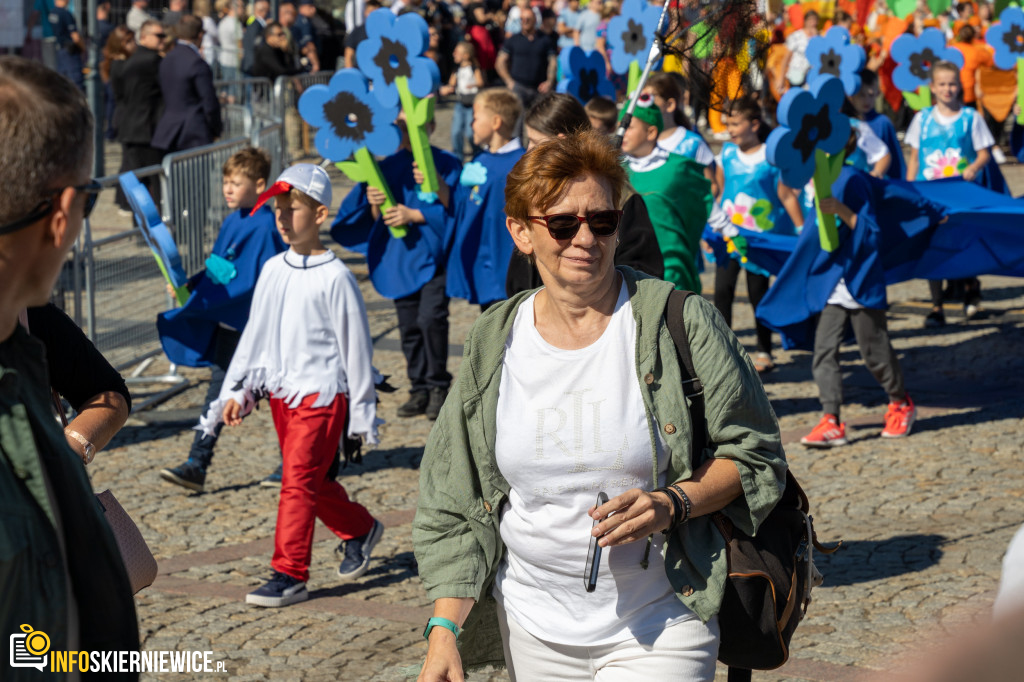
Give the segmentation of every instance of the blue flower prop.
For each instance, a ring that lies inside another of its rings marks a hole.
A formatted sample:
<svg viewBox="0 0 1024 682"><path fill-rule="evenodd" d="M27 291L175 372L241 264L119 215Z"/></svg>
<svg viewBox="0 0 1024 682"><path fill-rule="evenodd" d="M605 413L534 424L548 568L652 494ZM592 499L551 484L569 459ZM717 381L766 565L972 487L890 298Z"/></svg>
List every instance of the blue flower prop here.
<svg viewBox="0 0 1024 682"><path fill-rule="evenodd" d="M816 36L809 41L806 51L806 57L811 65L807 75L807 83L814 82L818 77L830 75L840 78L847 96L852 96L860 89L861 81L859 74L866 64L866 53L860 45L852 44L849 32L844 27L834 26L823 36Z"/></svg>
<svg viewBox="0 0 1024 682"><path fill-rule="evenodd" d="M917 38L911 34L905 34L893 41L889 53L897 65L892 75L894 85L900 90L906 92L916 92L919 88L929 86L931 69L934 63L941 60L949 61L962 68L964 64L963 54L957 49L947 46L945 35L938 28L927 28Z"/></svg>
<svg viewBox="0 0 1024 682"><path fill-rule="evenodd" d="M607 28L607 40L611 53L611 65L614 72L620 74L628 73L631 62L645 63L657 30L662 8L647 3L643 0L626 0L622 5L620 14L609 20Z"/></svg>
<svg viewBox="0 0 1024 682"><path fill-rule="evenodd" d="M394 80L402 75L408 78L410 92L418 98L424 98L436 89L440 82L440 73L433 59L422 56L429 44L429 30L426 21L416 13L407 13L397 18L388 8L381 8L371 13L365 21L366 38L359 43L356 53L359 69L372 81L374 95L386 106L393 107L399 103L399 93Z"/></svg>
<svg viewBox="0 0 1024 682"><path fill-rule="evenodd" d="M780 168L783 182L791 187L802 188L814 174L816 162L815 150L820 149L829 154L836 154L844 148L850 136L851 126L849 118L840 112L845 96L843 85L840 79L833 77L822 77L811 84L809 90L792 88L784 95L778 107L777 116L780 125L768 136L766 153L769 162Z"/></svg>
<svg viewBox="0 0 1024 682"><path fill-rule="evenodd" d="M986 42L995 49L994 62L999 69L1010 70L1016 66L1018 58L1024 58L1024 12L1018 7L1006 7L999 15L999 21L991 25L985 35Z"/></svg>
<svg viewBox="0 0 1024 682"><path fill-rule="evenodd" d="M301 116L311 126L318 129L315 139L316 148L323 157L334 162L346 161L359 148L365 147L374 155L385 156L396 152L402 140L394 122L398 114L398 107L394 105L384 105L369 92L366 78L357 69L344 69L335 73L327 85L315 85L308 88L299 99L298 107Z"/></svg>
<svg viewBox="0 0 1024 682"><path fill-rule="evenodd" d="M557 91L571 94L579 100L584 105L594 97L600 95L615 100L615 86L606 76L606 68L604 60L598 51L586 51L577 46L563 49L564 58L560 55L560 61L569 67L562 72L568 76L558 83Z"/></svg>

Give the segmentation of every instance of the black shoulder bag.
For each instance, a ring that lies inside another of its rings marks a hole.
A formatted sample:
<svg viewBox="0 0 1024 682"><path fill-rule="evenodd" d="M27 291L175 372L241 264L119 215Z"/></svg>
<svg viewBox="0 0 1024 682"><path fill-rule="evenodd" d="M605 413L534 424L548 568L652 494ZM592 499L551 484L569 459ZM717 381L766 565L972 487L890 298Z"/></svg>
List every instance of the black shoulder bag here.
<svg viewBox="0 0 1024 682"><path fill-rule="evenodd" d="M760 526L755 536L749 536L738 529L720 512L712 515L712 520L725 539L728 562L728 578L721 607L718 614L721 636L718 660L729 667L728 682L750 681L752 670L768 670L780 667L788 660L790 639L810 603L811 588L822 583L822 575L813 567L812 548L824 553L836 552L841 543L831 548L824 547L816 540L808 499L791 472L787 470L785 491L776 506ZM669 296L665 317L679 357L685 395L688 399L693 435L691 456L693 470L698 467L708 440L703 386L695 371L683 317L685 299L693 292L675 291Z"/></svg>

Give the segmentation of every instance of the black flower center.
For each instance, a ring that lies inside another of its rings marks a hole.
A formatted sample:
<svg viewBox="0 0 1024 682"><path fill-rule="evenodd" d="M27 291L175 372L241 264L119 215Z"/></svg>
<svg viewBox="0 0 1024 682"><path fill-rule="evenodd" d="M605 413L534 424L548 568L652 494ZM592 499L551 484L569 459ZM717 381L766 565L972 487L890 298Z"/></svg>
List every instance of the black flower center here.
<svg viewBox="0 0 1024 682"><path fill-rule="evenodd" d="M930 48L926 48L918 52L913 53L910 57L910 71L916 77L923 80L929 79L932 65L940 60Z"/></svg>
<svg viewBox="0 0 1024 682"><path fill-rule="evenodd" d="M373 60L375 65L381 69L385 83L390 85L400 76L411 77L411 68L408 58L408 49L400 42L392 41L385 37L381 37L381 48Z"/></svg>
<svg viewBox="0 0 1024 682"><path fill-rule="evenodd" d="M1024 53L1024 29L1012 23L1010 27L1004 34L1002 39L1008 47L1011 53L1015 53L1020 54Z"/></svg>
<svg viewBox="0 0 1024 682"><path fill-rule="evenodd" d="M627 54L634 55L640 54L647 46L647 40L643 32L643 25L629 18L626 30L623 31L622 36L624 50Z"/></svg>
<svg viewBox="0 0 1024 682"><path fill-rule="evenodd" d="M578 91L580 100L586 103L598 95L598 90L599 77L596 69L590 69L584 68L579 71L578 76L580 83Z"/></svg>
<svg viewBox="0 0 1024 682"><path fill-rule="evenodd" d="M804 163L812 156L816 147L820 140L828 138L832 132L832 123L830 119L829 107L825 106L815 114L805 114L800 124L799 129L793 143L794 148L800 152Z"/></svg>
<svg viewBox="0 0 1024 682"><path fill-rule="evenodd" d="M324 104L323 110L325 118L333 128L335 135L340 138L359 141L363 139L374 130L371 109L350 92L341 91L335 97Z"/></svg>
<svg viewBox="0 0 1024 682"><path fill-rule="evenodd" d="M827 74L835 76L840 76L840 66L842 62L842 57L834 49L830 49L827 53L821 55L821 62L819 72L822 74Z"/></svg>

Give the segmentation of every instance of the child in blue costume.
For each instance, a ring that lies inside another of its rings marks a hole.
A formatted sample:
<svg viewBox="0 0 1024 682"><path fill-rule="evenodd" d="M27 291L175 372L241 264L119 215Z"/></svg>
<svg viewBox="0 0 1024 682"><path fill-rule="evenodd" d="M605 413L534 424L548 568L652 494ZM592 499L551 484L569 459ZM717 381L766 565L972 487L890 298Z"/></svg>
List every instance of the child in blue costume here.
<svg viewBox="0 0 1024 682"><path fill-rule="evenodd" d="M942 220L944 210L897 183L880 180L846 165L831 189L833 197L822 202L822 210L836 214L840 247L831 253L821 249L815 215L811 215L796 249L756 312L760 321L783 334L786 347L814 348L812 367L824 412L821 422L801 441L805 446L822 448L846 445L845 426L840 420L842 390L839 351L847 321L852 325L864 362L890 398L882 437L898 437L908 435L917 412L903 385L903 377L887 333L886 257L906 248L907 240L926 239L931 229ZM851 134L848 150L855 144L855 136Z"/></svg>
<svg viewBox="0 0 1024 682"><path fill-rule="evenodd" d="M933 180L951 177L961 177L969 182L978 178L991 158L990 149L996 142L980 114L974 108L963 106L959 68L950 62L941 61L934 64L931 70L931 92L936 105L924 109L917 113L908 128L904 141L915 150L908 159L907 180ZM950 281L950 289L962 291L965 319L969 320L978 314L981 302L980 283L977 277ZM937 327L946 324L942 305L944 294L941 280L931 280L930 284L932 309L925 320L925 327Z"/></svg>
<svg viewBox="0 0 1024 682"><path fill-rule="evenodd" d="M223 222L205 269L189 279L188 286L192 293L185 306L158 315L157 327L166 356L174 363L194 367L210 366L212 371L206 398L207 405L218 397L225 374L247 321L256 281L265 261L287 249L277 229L273 211L266 205L253 213L252 208L266 185L270 172L271 159L265 150L248 148L233 155L223 166L223 194L228 207L235 210ZM203 491L207 471L220 430L219 426L214 435L206 436L197 431L187 461L178 467L161 470L160 474L165 480L195 491Z"/></svg>
<svg viewBox="0 0 1024 682"><path fill-rule="evenodd" d="M514 137L514 128L522 112L520 101L510 90L490 89L479 93L473 103L473 135L475 144L486 145L488 150L478 155L464 167L454 197L455 216L446 242L449 247L447 275L447 292L449 296L463 298L484 308L506 297L505 287L508 265L514 250L514 244L505 226L505 180L514 165L525 152L518 138Z"/></svg>
<svg viewBox="0 0 1024 682"><path fill-rule="evenodd" d="M716 168L718 195L718 206L709 222L715 231L729 238L739 237L741 229L753 232L770 232L774 234L794 234L803 222L796 192L781 182L779 169L767 162L764 142L769 128L763 121L760 105L753 98L745 97L732 102L725 122L732 141L724 143ZM731 326L734 297L740 270L745 268L748 296L754 309L769 289L770 273L750 262L742 263L736 257L716 257L716 269L714 303L726 321ZM756 328L757 350L753 358L756 369L763 374L774 368L771 352L771 330L758 322Z"/></svg>
<svg viewBox="0 0 1024 682"><path fill-rule="evenodd" d="M424 414L435 420L448 391L452 376L447 372L449 299L445 292L444 239L452 215L454 189L462 169L462 163L449 152L431 147L440 187L437 198L422 196L418 190L423 178L413 159L404 114L400 113L398 122L403 139L399 151L379 162L381 171L398 204L384 213L379 210L385 199L383 192L362 183L353 188L342 202L330 231L332 238L341 245L366 256L372 283L380 294L394 300L410 386L410 399L398 408L398 417L409 417ZM407 225L407 236L400 238L391 236L389 226Z"/></svg>
<svg viewBox="0 0 1024 682"><path fill-rule="evenodd" d="M650 76L642 93L652 96L655 105L662 114L664 128L658 137L658 145L668 151L696 161L704 167L704 176L712 183L712 192L717 192L714 155L704 138L690 127L689 122L681 107L684 82L680 83L681 77L678 73L654 72Z"/></svg>
<svg viewBox="0 0 1024 682"><path fill-rule="evenodd" d="M901 145L897 137L895 128L889 118L877 112L875 108L879 93L879 83L877 73L868 69L860 71L861 87L856 94L849 98L849 102L852 106L857 117L851 116L851 123L863 122L868 126L878 139L885 145L889 152L891 160L885 173L886 178L901 180L906 176L906 169Z"/></svg>

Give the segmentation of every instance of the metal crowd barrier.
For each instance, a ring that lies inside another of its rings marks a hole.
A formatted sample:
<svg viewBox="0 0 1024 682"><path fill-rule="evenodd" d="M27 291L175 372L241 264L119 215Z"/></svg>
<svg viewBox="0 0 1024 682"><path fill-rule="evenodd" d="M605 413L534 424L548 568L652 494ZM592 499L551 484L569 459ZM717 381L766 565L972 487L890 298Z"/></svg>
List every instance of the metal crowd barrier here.
<svg viewBox="0 0 1024 682"><path fill-rule="evenodd" d="M162 212L175 238L185 271L191 275L204 267L205 259L209 256L220 225L229 212L222 195L222 166L233 154L250 145L250 140L244 136L193 149L164 156L161 182L163 202Z"/></svg>
<svg viewBox="0 0 1024 682"><path fill-rule="evenodd" d="M284 125L284 137L288 152L293 156L299 155L308 156L313 153L313 144L309 127L300 117L297 110L298 97L309 87L318 84L326 85L334 74L334 71L320 71L314 74L304 74L278 77L274 84L275 115Z"/></svg>
<svg viewBox="0 0 1024 682"><path fill-rule="evenodd" d="M91 221L87 219L73 254L76 305L74 317L100 352L120 371L133 368L126 381L130 388L137 385L167 385L164 389L141 400L133 400L133 410L141 410L186 388L189 382L177 373L176 367L172 364L167 374L156 376L142 376L151 363L162 351L156 329L156 316L174 305L166 289L166 282L152 253L138 229L127 230L101 239L93 239ZM162 166L151 166L135 171L138 178L143 179L161 175ZM118 175L98 179L103 188L115 188L118 184Z"/></svg>
<svg viewBox="0 0 1024 682"><path fill-rule="evenodd" d="M243 78L232 80L214 80L214 87L217 92L222 104L235 104L247 107L254 116L258 115L273 116L275 112L274 86L270 79L264 78Z"/></svg>
<svg viewBox="0 0 1024 682"><path fill-rule="evenodd" d="M223 128L222 137L228 139L245 136L246 137L251 135L253 127L253 116L249 108L240 104L225 104L221 106L221 116L223 123Z"/></svg>

